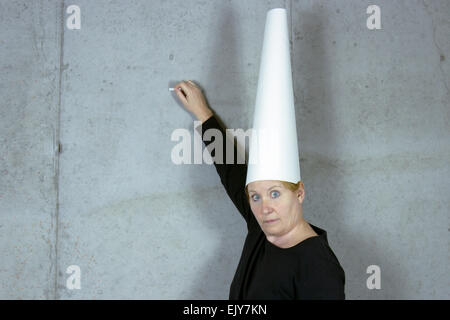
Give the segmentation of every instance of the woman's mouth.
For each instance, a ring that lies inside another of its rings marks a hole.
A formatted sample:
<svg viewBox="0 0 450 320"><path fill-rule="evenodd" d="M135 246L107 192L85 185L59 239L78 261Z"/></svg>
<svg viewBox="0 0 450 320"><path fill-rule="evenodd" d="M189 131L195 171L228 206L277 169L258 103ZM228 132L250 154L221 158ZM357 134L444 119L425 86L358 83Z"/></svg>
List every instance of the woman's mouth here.
<svg viewBox="0 0 450 320"><path fill-rule="evenodd" d="M264 223L269 224L271 224L279 220L277 219L271 219L273 220L268 220L264 221Z"/></svg>

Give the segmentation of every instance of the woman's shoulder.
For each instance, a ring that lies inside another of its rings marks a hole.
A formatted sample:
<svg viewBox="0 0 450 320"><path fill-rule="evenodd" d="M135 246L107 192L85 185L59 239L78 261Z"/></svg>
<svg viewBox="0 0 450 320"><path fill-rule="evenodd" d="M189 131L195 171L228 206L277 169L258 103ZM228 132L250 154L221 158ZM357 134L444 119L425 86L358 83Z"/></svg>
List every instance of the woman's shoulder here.
<svg viewBox="0 0 450 320"><path fill-rule="evenodd" d="M340 267L339 261L328 243L327 234L326 230L325 230L313 225L311 226L317 235L304 240L301 246L299 246L299 258L301 263L309 266L316 265L326 264L331 263L332 265Z"/></svg>

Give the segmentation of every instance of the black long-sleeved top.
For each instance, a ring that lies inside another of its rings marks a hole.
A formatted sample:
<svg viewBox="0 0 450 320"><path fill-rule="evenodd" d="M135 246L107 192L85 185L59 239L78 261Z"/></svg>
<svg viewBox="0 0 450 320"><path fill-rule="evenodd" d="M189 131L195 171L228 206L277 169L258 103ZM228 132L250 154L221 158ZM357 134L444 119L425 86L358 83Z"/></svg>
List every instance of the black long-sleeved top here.
<svg viewBox="0 0 450 320"><path fill-rule="evenodd" d="M268 241L252 212L244 189L247 171L247 164L237 164L236 157L236 145L229 139L225 139L224 130L217 121L216 116L212 116L201 125L202 139L210 153L225 190L246 222L248 231L239 263L233 280L230 287L229 300L246 299L269 299L273 300L312 299L345 299L344 289L345 279L345 274L335 255L328 244L326 231L315 226L310 225L318 235L307 239L290 248L280 248ZM218 129L222 133L223 159L222 165L215 157L216 151L213 146L207 147L215 140L209 141L205 140L204 134L207 129ZM235 158L233 164L226 164L226 140L233 146Z"/></svg>

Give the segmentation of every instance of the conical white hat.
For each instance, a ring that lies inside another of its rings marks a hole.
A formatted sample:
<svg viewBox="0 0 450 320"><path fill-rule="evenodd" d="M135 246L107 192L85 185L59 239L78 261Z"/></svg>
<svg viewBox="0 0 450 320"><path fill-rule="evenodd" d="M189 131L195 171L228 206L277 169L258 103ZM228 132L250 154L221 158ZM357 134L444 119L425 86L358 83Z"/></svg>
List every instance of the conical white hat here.
<svg viewBox="0 0 450 320"><path fill-rule="evenodd" d="M267 13L260 66L252 134L250 139L248 168L246 181L246 185L254 181L265 180L278 180L296 183L301 179L298 151L296 121L290 57L290 45L286 10L278 8L271 10Z"/></svg>

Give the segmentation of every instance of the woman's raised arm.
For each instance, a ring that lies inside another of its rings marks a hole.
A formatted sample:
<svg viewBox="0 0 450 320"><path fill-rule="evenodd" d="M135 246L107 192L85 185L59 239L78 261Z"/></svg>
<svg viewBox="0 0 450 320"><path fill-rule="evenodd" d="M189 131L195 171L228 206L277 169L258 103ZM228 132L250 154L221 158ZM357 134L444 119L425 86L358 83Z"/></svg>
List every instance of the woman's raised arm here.
<svg viewBox="0 0 450 320"><path fill-rule="evenodd" d="M230 198L247 223L248 230L251 226L258 225L251 210L245 191L245 183L247 171L247 165L236 163L237 148L233 140L227 142L224 128L219 124L212 111L209 107L201 90L194 82L190 81L184 82L184 81L177 84L174 88L179 98L187 110L195 115L198 120L202 122L201 130L200 134L206 147L214 160L214 164L223 185ZM209 129L214 129L219 130L222 135L222 150L211 149L207 147L214 141L204 140L204 133ZM227 143L233 143L233 151L234 155L232 164L227 163L226 147ZM218 151L221 152L221 162L215 161L215 155Z"/></svg>

